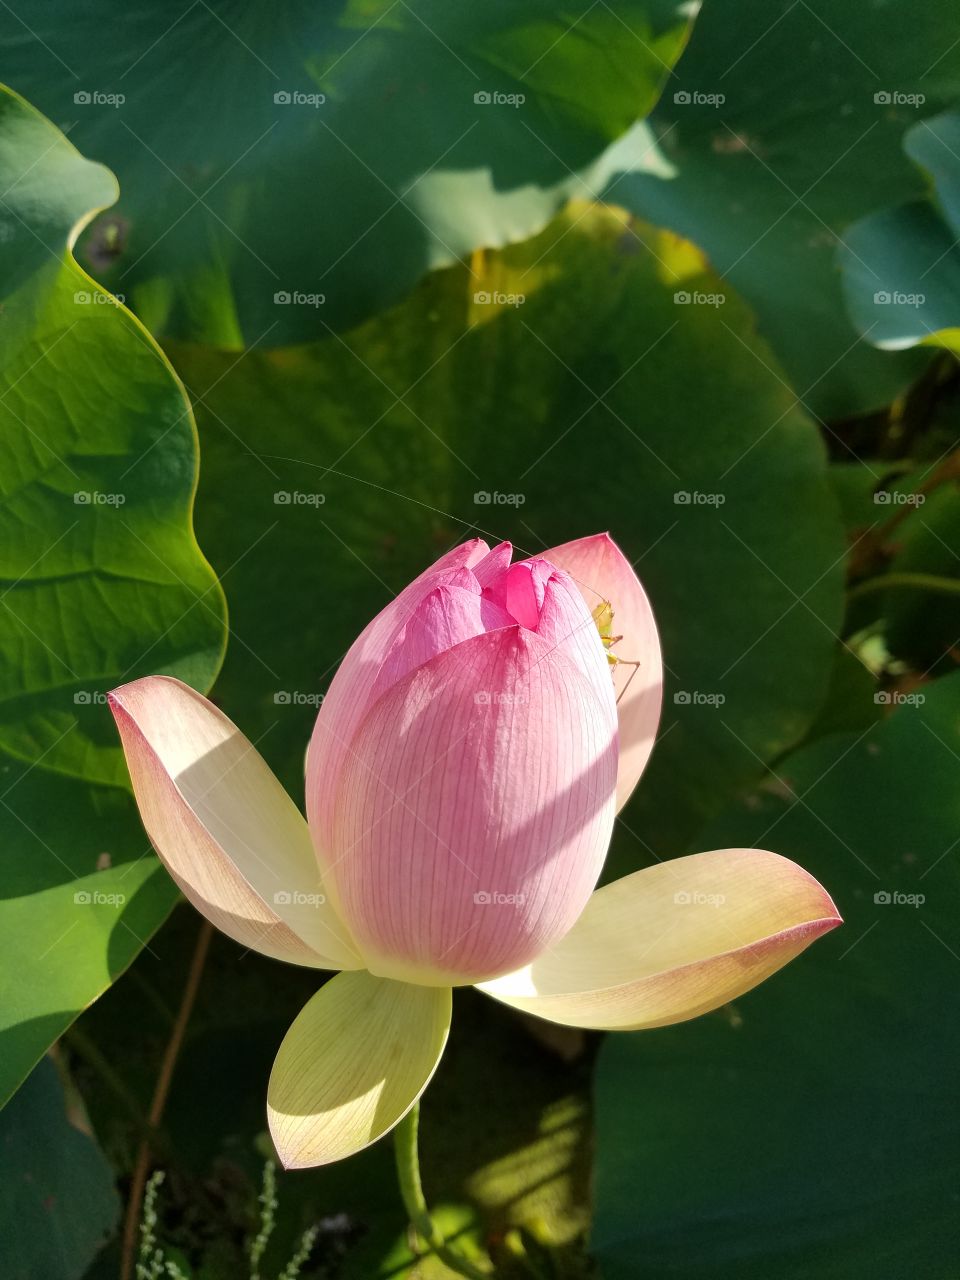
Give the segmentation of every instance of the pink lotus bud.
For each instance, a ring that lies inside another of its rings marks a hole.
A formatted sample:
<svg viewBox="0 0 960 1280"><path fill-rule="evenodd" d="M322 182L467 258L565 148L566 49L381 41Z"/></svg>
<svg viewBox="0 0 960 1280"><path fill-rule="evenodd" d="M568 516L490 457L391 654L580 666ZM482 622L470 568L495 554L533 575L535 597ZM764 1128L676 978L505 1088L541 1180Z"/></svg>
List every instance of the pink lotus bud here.
<svg viewBox="0 0 960 1280"><path fill-rule="evenodd" d="M327 1163L366 1147L398 1123L420 1097L438 1064L451 1022L451 985L477 981L491 997L534 1015L573 1026L612 1030L662 1026L717 1008L770 976L841 920L828 894L804 869L772 852L737 847L652 865L593 893L615 815L634 788L653 744L661 701L662 667L653 613L631 566L607 534L572 541L513 566L510 546L473 541L450 552L416 580L364 630L345 659L323 704L308 752L307 793L310 828L250 741L209 701L171 676L147 676L109 695L145 827L171 875L198 909L241 945L292 963L341 970L311 998L284 1038L268 1086L268 1118L274 1142L287 1168Z"/></svg>
<svg viewBox="0 0 960 1280"><path fill-rule="evenodd" d="M511 564L508 543L491 550L479 541L457 548L422 575L371 623L345 657L320 710L309 751L307 770L308 815L326 887L370 970L382 976L439 985L470 983L518 968L568 931L581 913L599 877L615 815L618 760L617 710L611 668L592 613L573 580L544 557Z"/></svg>

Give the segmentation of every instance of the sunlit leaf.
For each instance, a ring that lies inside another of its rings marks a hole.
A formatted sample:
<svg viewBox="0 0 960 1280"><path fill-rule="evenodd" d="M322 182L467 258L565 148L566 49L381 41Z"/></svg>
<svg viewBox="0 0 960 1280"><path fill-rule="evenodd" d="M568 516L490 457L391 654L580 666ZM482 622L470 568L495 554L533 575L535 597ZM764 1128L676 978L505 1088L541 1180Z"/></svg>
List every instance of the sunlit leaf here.
<svg viewBox="0 0 960 1280"><path fill-rule="evenodd" d="M79 227L116 197L116 183L107 170L83 158L55 128L20 99L6 90L0 98L0 322L0 482L4 499L0 513L0 783L0 1101L5 1100L54 1038L126 966L169 910L176 892L152 856L127 792L122 754L105 703L105 690L138 674L163 670L201 687L208 687L221 658L225 635L223 597L192 533L191 511L197 464L195 430L189 406L165 358L137 320L94 284L69 253Z"/></svg>

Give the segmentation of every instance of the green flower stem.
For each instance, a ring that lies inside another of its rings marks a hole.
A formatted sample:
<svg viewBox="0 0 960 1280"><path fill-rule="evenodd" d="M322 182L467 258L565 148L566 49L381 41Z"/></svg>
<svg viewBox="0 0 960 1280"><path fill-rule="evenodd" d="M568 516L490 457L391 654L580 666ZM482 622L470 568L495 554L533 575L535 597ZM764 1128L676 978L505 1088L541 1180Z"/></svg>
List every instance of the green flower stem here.
<svg viewBox="0 0 960 1280"><path fill-rule="evenodd" d="M417 1234L446 1266L456 1273L472 1280L489 1280L488 1273L477 1269L465 1258L449 1247L433 1220L425 1201L420 1175L418 1149L419 1107L419 1101L394 1129L396 1164L401 1195L411 1223Z"/></svg>
<svg viewBox="0 0 960 1280"><path fill-rule="evenodd" d="M881 575L859 583L849 591L849 598L854 599L877 592L894 589L909 589L924 590L940 594L960 594L960 579L947 578L929 574L904 572Z"/></svg>

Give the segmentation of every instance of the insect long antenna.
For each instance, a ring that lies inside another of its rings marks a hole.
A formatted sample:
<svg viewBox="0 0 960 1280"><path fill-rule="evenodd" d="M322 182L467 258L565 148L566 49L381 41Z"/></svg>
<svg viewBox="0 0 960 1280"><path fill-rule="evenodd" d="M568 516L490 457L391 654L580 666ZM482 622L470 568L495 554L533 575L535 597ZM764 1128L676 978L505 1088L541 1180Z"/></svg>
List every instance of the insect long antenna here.
<svg viewBox="0 0 960 1280"><path fill-rule="evenodd" d="M634 668L631 674L623 688L618 695L616 701L617 705L626 694L641 664L637 661L632 662L624 659L618 659L618 665L629 665Z"/></svg>

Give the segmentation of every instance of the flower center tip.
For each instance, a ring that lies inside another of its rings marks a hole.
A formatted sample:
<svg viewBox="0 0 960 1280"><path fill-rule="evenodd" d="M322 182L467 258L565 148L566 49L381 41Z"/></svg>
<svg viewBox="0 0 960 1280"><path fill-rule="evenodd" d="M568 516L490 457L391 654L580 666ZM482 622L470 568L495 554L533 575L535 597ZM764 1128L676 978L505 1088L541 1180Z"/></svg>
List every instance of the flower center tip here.
<svg viewBox="0 0 960 1280"><path fill-rule="evenodd" d="M515 564L507 571L505 587L505 604L507 611L521 626L534 631L539 627L542 596L539 600L533 574L526 564Z"/></svg>

